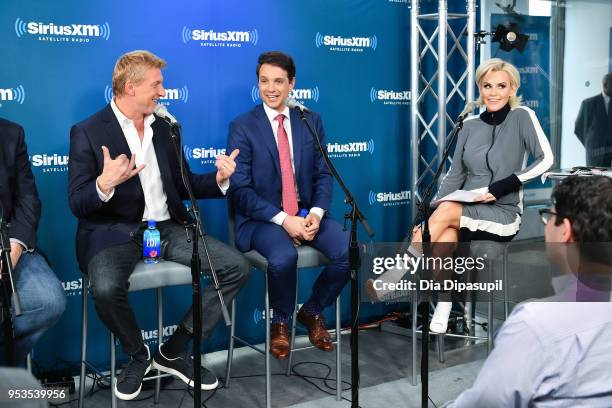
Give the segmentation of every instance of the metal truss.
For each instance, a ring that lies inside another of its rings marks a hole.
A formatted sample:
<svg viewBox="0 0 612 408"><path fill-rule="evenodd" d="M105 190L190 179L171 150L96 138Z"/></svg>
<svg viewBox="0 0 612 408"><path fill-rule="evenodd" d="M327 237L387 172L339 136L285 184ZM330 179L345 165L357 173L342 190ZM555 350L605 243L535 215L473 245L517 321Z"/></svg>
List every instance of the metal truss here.
<svg viewBox="0 0 612 408"><path fill-rule="evenodd" d="M438 0L438 14L420 14L420 0L411 0L411 93L412 97L411 110L411 185L414 196L411 205L412 217L415 216L418 204L422 198L421 193L430 181L442 157L448 135L453 129L454 119L447 111L447 105L461 106L474 99L474 67L475 55L474 38L476 18L476 0L466 0L466 14L448 13L448 0ZM464 68L459 75L454 77L447 68L450 64L453 73ZM448 20L457 20L455 24L450 24Z"/></svg>

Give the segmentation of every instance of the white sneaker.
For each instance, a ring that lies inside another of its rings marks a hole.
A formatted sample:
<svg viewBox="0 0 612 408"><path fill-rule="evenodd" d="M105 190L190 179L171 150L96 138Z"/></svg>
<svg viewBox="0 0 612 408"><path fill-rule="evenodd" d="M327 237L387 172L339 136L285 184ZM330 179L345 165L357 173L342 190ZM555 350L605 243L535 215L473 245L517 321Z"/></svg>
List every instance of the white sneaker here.
<svg viewBox="0 0 612 408"><path fill-rule="evenodd" d="M452 308L452 302L445 302L439 301L436 306L432 319L429 326L429 330L432 332L441 334L446 333L448 325L448 321Z"/></svg>

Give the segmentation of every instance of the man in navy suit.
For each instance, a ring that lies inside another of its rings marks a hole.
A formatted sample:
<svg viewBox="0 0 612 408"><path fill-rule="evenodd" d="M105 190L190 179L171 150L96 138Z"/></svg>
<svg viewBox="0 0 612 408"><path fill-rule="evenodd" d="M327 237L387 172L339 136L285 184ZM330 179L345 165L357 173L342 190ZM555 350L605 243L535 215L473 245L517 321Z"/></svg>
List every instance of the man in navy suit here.
<svg viewBox="0 0 612 408"><path fill-rule="evenodd" d="M90 277L96 309L102 321L120 340L123 350L130 358L113 388L118 398L126 400L135 398L140 392L143 377L151 366L177 376L186 383L193 384L193 363L187 346L193 335L193 315L191 309L187 312L170 340L159 347L152 360L128 301L128 279L142 254L142 237L148 220L155 220L163 241L168 242L163 259L189 265L193 246L187 239L185 226L192 221L181 200L188 198L180 173L180 169L171 138L169 125L153 113L159 98L165 95L161 70L167 63L148 51L132 51L120 57L115 66L112 83L115 97L105 108L74 126L71 131L69 170L69 201L72 211L79 219L76 242L80 269ZM248 279L249 266L239 252L209 236L207 241L225 300L229 303ZM230 156L220 155L216 159L217 172L199 175L186 171L197 199L223 197L229 186L229 177L235 170L236 149ZM202 337L206 339L221 316L220 304L214 287L210 284L202 294ZM202 389L209 390L218 386L217 378L209 371L203 368ZM202 267L207 270L208 262L203 259ZM202 246L199 253L204 256Z"/></svg>
<svg viewBox="0 0 612 408"><path fill-rule="evenodd" d="M16 281L16 288L20 298L22 312L21 316L15 316L13 311L13 323L15 346L12 360L5 363L14 364L21 363L46 330L53 326L60 318L65 308L66 300L62 285L42 254L36 249L36 233L41 213L41 206L30 164L23 129L20 125L0 118L0 217L9 225L6 232L10 242L10 257L14 270L14 277ZM4 349L0 353L0 364L5 356ZM0 340L7 342L3 337L3 331L0 331Z"/></svg>
<svg viewBox="0 0 612 408"><path fill-rule="evenodd" d="M610 99L612 95L612 71L603 77L603 90L601 94L586 99L582 102L578 116L575 123L575 134L586 149L586 164L589 166L595 166L612 167L612 110L610 104Z"/></svg>
<svg viewBox="0 0 612 408"><path fill-rule="evenodd" d="M256 250L267 259L270 299L273 312L271 331L271 352L277 358L286 358L289 352L288 319L294 309L297 255L296 246L309 245L319 250L329 258L331 263L318 277L310 298L299 311L298 320L308 328L310 341L321 350L332 351L333 345L322 315L322 310L333 303L349 279L348 250L348 233L334 220L326 214L330 206L333 179L311 136L295 109L289 109L284 102L295 85L295 66L291 57L281 52L268 52L260 55L256 72L258 79L259 94L263 103L237 118L230 124L228 147L240 150L236 171L231 177L230 200L236 211L236 245L241 251ZM319 115L312 113L307 118L317 131L325 146L325 134ZM305 217L297 215L301 209L309 212Z"/></svg>

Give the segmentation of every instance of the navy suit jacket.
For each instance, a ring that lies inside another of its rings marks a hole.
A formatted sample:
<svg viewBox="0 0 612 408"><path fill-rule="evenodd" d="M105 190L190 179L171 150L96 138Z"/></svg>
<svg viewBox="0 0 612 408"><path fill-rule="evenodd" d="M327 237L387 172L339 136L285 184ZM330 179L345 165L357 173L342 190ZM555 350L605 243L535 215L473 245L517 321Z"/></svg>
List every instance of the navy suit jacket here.
<svg viewBox="0 0 612 408"><path fill-rule="evenodd" d="M271 125L261 104L231 122L229 127L228 150L241 149L237 159L237 168L231 179L229 197L236 213L235 224L236 246L242 251L250 250L251 237L258 222L268 222L282 210L281 203L282 185L278 150ZM329 171L304 123L295 109L290 109L290 118L293 146L295 174L301 205L306 208L319 207L327 211L330 207L333 180ZM307 120L317 130L323 146L325 146L325 133L319 116L314 113L307 113Z"/></svg>
<svg viewBox="0 0 612 408"><path fill-rule="evenodd" d="M76 240L77 257L82 271L86 271L87 265L93 256L104 249L116 245L127 243L138 229L143 216L145 205L143 189L138 175L115 187L114 196L107 202L101 201L96 190L96 179L102 173L103 161L101 146L108 147L112 159L121 154L132 157L126 138L109 104L104 109L72 127L70 138L69 175L68 191L71 210L79 218ZM152 123L153 135L152 140L160 170L163 187L167 197L167 206L172 219L182 225L192 221L184 206L182 200L189 198L181 180L180 169L170 134L170 126L159 117ZM224 196L216 183L215 172L200 175L192 174L187 165L189 178L196 198L215 198Z"/></svg>
<svg viewBox="0 0 612 408"><path fill-rule="evenodd" d="M25 244L29 248L34 248L36 244L36 231L40 217L41 205L35 183L34 177L32 173L24 137L24 130L20 125L0 118L0 210L5 221L9 222L8 237L17 239Z"/></svg>
<svg viewBox="0 0 612 408"><path fill-rule="evenodd" d="M612 131L609 127L604 98L602 94L585 99L582 103L575 124L575 133L585 148L586 152L587 165L592 166L599 166L610 167L612 159Z"/></svg>

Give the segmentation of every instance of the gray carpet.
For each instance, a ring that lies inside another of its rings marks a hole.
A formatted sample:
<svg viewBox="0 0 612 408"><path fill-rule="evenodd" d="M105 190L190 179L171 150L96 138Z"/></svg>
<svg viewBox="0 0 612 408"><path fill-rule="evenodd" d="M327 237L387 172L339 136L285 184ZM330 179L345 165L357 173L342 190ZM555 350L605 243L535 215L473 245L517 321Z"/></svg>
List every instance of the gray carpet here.
<svg viewBox="0 0 612 408"><path fill-rule="evenodd" d="M359 406L365 408L384 407L388 408L405 407L421 407L421 391L420 382L416 387L407 379L402 379L360 389L359 396ZM484 361L475 361L431 373L429 377L429 395L435 406L439 407L446 402L455 398L464 390L472 385ZM289 408L342 408L352 406L348 401L337 402L333 396L321 399L293 405ZM430 407L434 407L434 405L430 403Z"/></svg>
<svg viewBox="0 0 612 408"><path fill-rule="evenodd" d="M420 384L412 387L410 376L410 338L373 329L360 332L360 363L361 377L360 406L365 408L372 407L401 407L420 406ZM437 405L455 397L462 390L471 384L485 355L485 345L467 345L464 340L453 341L447 338L444 364L438 361L433 339L430 351L430 395ZM206 403L206 407L213 408L265 407L264 368L263 356L244 346L236 350L230 389L219 388L214 394L202 393L202 399L212 396ZM319 388L294 375L289 377L284 374L286 365L272 358L272 372L277 374L272 377L272 407L338 407L349 406L348 402L336 402L334 396L328 396L322 389L335 396L335 391L326 387L322 380L312 380ZM151 390L144 390L139 397L140 401L119 401L118 407L140 408L145 407L193 407L193 399L184 389L184 384L176 379L161 392L160 405L154 405ZM297 352L293 363L304 363L294 367L300 374L319 377L335 378L335 355L314 349ZM226 352L218 352L205 355L202 363L220 377L224 376ZM349 335L342 335L342 376L346 389L350 380L350 360ZM99 389L86 399L86 407L93 408L110 406L110 390ZM299 340L303 345L309 341L303 335ZM327 381L329 387L335 387L335 381ZM350 391L345 391L343 396L350 399ZM64 406L77 407L75 402Z"/></svg>

